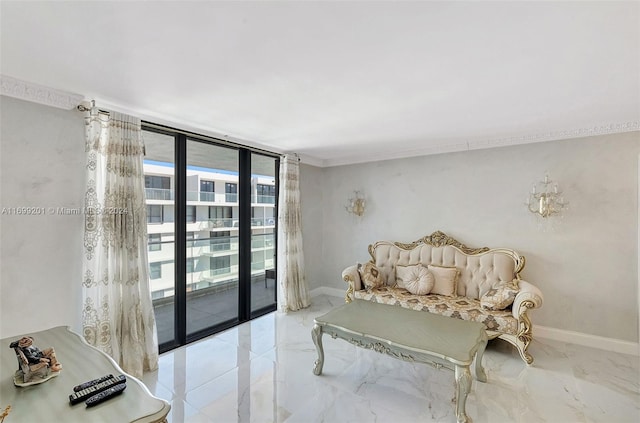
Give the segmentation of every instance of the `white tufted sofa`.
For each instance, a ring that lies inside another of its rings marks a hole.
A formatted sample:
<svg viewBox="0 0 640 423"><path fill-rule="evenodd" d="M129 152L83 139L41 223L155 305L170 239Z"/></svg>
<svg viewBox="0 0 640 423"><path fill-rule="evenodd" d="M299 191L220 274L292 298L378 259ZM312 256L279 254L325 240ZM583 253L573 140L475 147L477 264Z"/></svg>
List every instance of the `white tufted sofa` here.
<svg viewBox="0 0 640 423"><path fill-rule="evenodd" d="M367 300L435 313L456 318L484 323L490 339L501 338L516 346L523 360L528 364L532 364L534 358L526 351L532 339L532 324L528 315L529 310L541 307L543 302L543 296L540 290L532 284L520 279L519 275L525 264L524 257L509 249L469 248L442 232L438 231L413 243L405 244L397 242L380 241L368 246L372 261L382 276L384 285L366 291L356 264L343 270L342 277L349 285L345 301L350 302L354 299ZM433 294L423 295L414 295L405 289L397 287L395 283L395 265L407 266L415 264L454 267L458 268L457 297ZM480 298L499 283L513 280L519 289L512 305L502 310L488 310L480 306Z"/></svg>

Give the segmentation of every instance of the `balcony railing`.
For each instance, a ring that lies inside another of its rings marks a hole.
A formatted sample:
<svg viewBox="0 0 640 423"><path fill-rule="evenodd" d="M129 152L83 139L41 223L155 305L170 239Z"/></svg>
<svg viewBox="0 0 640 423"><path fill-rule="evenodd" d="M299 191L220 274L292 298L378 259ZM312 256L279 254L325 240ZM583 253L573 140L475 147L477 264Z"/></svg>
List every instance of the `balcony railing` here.
<svg viewBox="0 0 640 423"><path fill-rule="evenodd" d="M251 268L252 272L259 272L274 268L274 260L272 259L267 259L263 261L256 261L251 263Z"/></svg>
<svg viewBox="0 0 640 423"><path fill-rule="evenodd" d="M212 278L213 277L221 275L230 274L231 272L231 268L229 267L222 267L224 268L213 269L207 270L209 271L204 272L204 276Z"/></svg>
<svg viewBox="0 0 640 423"><path fill-rule="evenodd" d="M275 204L275 196L269 195L255 195L257 196L252 196L252 202L255 203L271 204Z"/></svg>
<svg viewBox="0 0 640 423"><path fill-rule="evenodd" d="M215 202L215 193L213 192L207 192L201 191L200 194L200 201L213 202Z"/></svg>
<svg viewBox="0 0 640 423"><path fill-rule="evenodd" d="M238 203L238 194L234 193L220 193L200 191L199 192L193 191L187 193L187 200L190 201L213 202L218 203Z"/></svg>
<svg viewBox="0 0 640 423"><path fill-rule="evenodd" d="M202 272L203 278L207 279L211 279L217 276L226 275L238 276L238 265L231 265L231 266L214 269L207 270ZM252 273L259 272L264 272L264 270L269 268L273 268L273 260L264 260L266 261L252 262L251 267Z"/></svg>
<svg viewBox="0 0 640 423"><path fill-rule="evenodd" d="M238 194L234 193L216 194L215 192L195 191L187 191L187 201L194 201L224 203L238 203ZM146 200L174 200L174 191L169 189L145 188ZM255 195L251 199L252 203L265 204L275 204L276 201L275 196L267 195Z"/></svg>
<svg viewBox="0 0 640 423"><path fill-rule="evenodd" d="M252 243L251 245L253 249L270 248L274 246L274 234L265 234L263 235L256 235L252 236Z"/></svg>
<svg viewBox="0 0 640 423"><path fill-rule="evenodd" d="M145 195L147 200L174 200L173 190L167 189L145 188Z"/></svg>
<svg viewBox="0 0 640 423"><path fill-rule="evenodd" d="M219 228L239 228L239 220L231 218L212 218L208 220L200 222L200 229L205 230L209 230ZM270 226L275 226L275 218L271 217L268 217L263 219L259 219L255 218L251 219L251 227Z"/></svg>
<svg viewBox="0 0 640 423"><path fill-rule="evenodd" d="M201 223L201 229L229 228L233 227L234 220L236 222L238 221L232 218L211 218L208 220Z"/></svg>
<svg viewBox="0 0 640 423"><path fill-rule="evenodd" d="M229 255L237 255L239 248L238 236L225 236L223 237L216 237L192 239L187 240L187 256L192 257L207 256L211 257ZM275 246L275 234L269 233L267 234L253 234L251 240L251 250L255 252L266 250L273 250ZM158 253L154 250L150 250L156 258ZM155 247L159 247L159 245L154 245L150 241L149 245Z"/></svg>
<svg viewBox="0 0 640 423"><path fill-rule="evenodd" d="M230 241L225 241L227 242L212 242L206 247L208 248L210 252L221 251L231 251L231 249L232 245Z"/></svg>
<svg viewBox="0 0 640 423"><path fill-rule="evenodd" d="M256 218L252 218L251 221L251 225L252 227L261 226L271 226L275 225L275 219L271 217L266 217L268 218L259 218L261 219Z"/></svg>
<svg viewBox="0 0 640 423"><path fill-rule="evenodd" d="M238 269L237 260L239 245L238 236L222 236L191 239L187 239L187 258L190 259L188 269L189 289L193 291L206 287L228 283L238 278ZM162 263L159 278L150 280L150 288L154 301L174 295L174 276L173 272L175 245L174 240L158 240L150 238L148 243L150 263ZM273 255L275 244L275 233L253 234L251 238L251 249L252 253L251 274L264 276L265 269L272 269L275 265ZM223 225L233 225L234 219L211 219L221 221ZM263 221L259 219L253 219L252 224L257 224ZM225 257L229 259L209 259L213 257ZM212 268L218 260L217 268Z"/></svg>

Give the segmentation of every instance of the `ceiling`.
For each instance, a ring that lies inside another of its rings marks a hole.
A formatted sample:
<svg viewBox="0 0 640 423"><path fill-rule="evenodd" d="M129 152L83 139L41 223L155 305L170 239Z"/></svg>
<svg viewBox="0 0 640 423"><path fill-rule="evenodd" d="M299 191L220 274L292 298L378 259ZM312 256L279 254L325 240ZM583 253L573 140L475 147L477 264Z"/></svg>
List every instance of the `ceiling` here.
<svg viewBox="0 0 640 423"><path fill-rule="evenodd" d="M640 2L368 2L291 2L279 1L243 2L16 2L1 0L1 74L94 99L100 107L132 112L144 119L188 129L276 152L298 152L308 163L324 166L567 138L640 129Z"/></svg>

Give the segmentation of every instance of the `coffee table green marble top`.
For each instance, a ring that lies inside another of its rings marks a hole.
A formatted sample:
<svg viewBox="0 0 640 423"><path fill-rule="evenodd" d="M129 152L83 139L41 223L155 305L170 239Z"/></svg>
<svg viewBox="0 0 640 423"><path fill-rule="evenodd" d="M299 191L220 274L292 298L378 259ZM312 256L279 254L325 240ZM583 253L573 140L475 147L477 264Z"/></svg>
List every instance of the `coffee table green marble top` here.
<svg viewBox="0 0 640 423"><path fill-rule="evenodd" d="M455 364L470 365L474 358L475 352L473 348L480 342L485 329L482 323L466 321L421 311L417 311L363 300L356 300L350 303L342 305L315 319L316 323L360 335L365 335L370 338L401 346L408 350L413 349L418 352L428 352L432 355L445 359Z"/></svg>
<svg viewBox="0 0 640 423"><path fill-rule="evenodd" d="M340 338L360 347L373 350L406 361L426 363L438 368L447 368L455 371L456 401L456 418L459 423L470 422L465 410L466 399L470 391L472 380L470 368L475 359L474 373L477 380L486 382L487 378L481 363L488 338L483 324L390 305L380 304L364 300L356 300L342 305L315 319L312 335L318 354L313 371L315 375L321 375L324 364L324 352L322 342L322 336L325 332L334 338Z"/></svg>

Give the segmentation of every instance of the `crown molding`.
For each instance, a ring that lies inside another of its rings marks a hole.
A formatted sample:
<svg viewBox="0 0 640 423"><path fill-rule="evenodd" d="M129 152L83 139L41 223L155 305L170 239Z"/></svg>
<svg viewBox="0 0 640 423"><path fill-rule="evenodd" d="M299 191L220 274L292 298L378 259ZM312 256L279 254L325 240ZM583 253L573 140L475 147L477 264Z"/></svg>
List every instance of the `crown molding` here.
<svg viewBox="0 0 640 423"><path fill-rule="evenodd" d="M11 97L67 110L74 109L84 98L83 96L67 92L28 82L4 75L0 75L1 87L0 94Z"/></svg>
<svg viewBox="0 0 640 423"><path fill-rule="evenodd" d="M317 167L330 167L430 155L458 152L559 140L629 132L640 131L640 121L629 121L612 123L568 130L549 131L526 135L475 140L461 141L456 143L435 145L403 150L374 152L369 154L362 154L331 159L323 159L310 154L300 153L301 163L307 164ZM76 108L79 103L84 100L84 96L36 84L5 75L0 75L1 88L0 94L11 97L67 110ZM186 130L196 130L208 135L250 146L267 149L279 153L277 148L250 142L221 134L201 126L185 123L179 124L168 118L154 114L142 114L131 111L131 114L138 115L143 119L157 121L157 123L182 128ZM124 111L122 107L116 107L112 109Z"/></svg>
<svg viewBox="0 0 640 423"><path fill-rule="evenodd" d="M631 122L613 123L569 130L541 132L536 134L470 141L451 144L445 144L398 151L388 151L344 157L336 159L323 159L321 167L330 167L354 164L406 158L455 152L459 152L483 149L553 141L630 132L640 131L640 121L629 121Z"/></svg>
<svg viewBox="0 0 640 423"><path fill-rule="evenodd" d="M325 160L317 158L317 157L311 155L299 153L300 161L300 163L310 165L316 167L325 167Z"/></svg>
<svg viewBox="0 0 640 423"><path fill-rule="evenodd" d="M357 156L349 156L336 159L323 159L321 167L330 167L364 163L408 158L413 157L439 154L463 151L468 151L468 143L456 143L458 144L427 146L414 149L401 150L378 152L367 154L361 154Z"/></svg>
<svg viewBox="0 0 640 423"><path fill-rule="evenodd" d="M636 131L640 130L640 121L630 121L632 122L614 123L570 130L552 131L530 135L510 137L488 140L469 142L469 150L533 143L539 142L556 141L566 139L580 138L594 136Z"/></svg>

